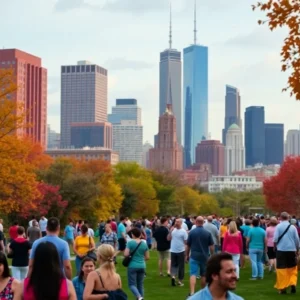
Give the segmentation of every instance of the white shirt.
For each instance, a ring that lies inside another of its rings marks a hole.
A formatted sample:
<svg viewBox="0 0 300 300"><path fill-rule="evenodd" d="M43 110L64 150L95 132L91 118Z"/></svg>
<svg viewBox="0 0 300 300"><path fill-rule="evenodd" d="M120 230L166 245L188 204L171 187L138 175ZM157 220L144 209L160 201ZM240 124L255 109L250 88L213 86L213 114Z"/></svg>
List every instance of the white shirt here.
<svg viewBox="0 0 300 300"><path fill-rule="evenodd" d="M92 228L88 228L88 235L93 238L94 236L94 230Z"/></svg>
<svg viewBox="0 0 300 300"><path fill-rule="evenodd" d="M187 241L188 237L187 231L185 229L181 228L182 229L176 229L176 228L172 231L171 235L172 237L171 242L171 246L170 251L174 253L180 253L185 251L185 241Z"/></svg>
<svg viewBox="0 0 300 300"><path fill-rule="evenodd" d="M3 232L3 226L0 222L0 231Z"/></svg>
<svg viewBox="0 0 300 300"><path fill-rule="evenodd" d="M182 228L187 231L188 231L188 227L186 223L184 221L182 224Z"/></svg>
<svg viewBox="0 0 300 300"><path fill-rule="evenodd" d="M47 224L48 221L45 217L44 219L40 219L39 224L40 229L42 232L46 232Z"/></svg>

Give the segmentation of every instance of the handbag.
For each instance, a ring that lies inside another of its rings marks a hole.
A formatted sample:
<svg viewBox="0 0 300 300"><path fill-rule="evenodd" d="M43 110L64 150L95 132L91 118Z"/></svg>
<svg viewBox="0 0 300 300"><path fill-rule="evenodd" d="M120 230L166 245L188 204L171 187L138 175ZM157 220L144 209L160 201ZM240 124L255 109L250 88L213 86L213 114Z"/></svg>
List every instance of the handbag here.
<svg viewBox="0 0 300 300"><path fill-rule="evenodd" d="M133 252L129 254L129 256L124 257L124 258L122 262L122 263L124 267L128 267L131 261L133 256L138 249L142 242L140 242L136 247Z"/></svg>
<svg viewBox="0 0 300 300"><path fill-rule="evenodd" d="M97 256L94 250L90 250L89 252L88 250L86 257L88 257L92 259L96 262L97 260ZM91 238L89 235L89 248L91 248Z"/></svg>

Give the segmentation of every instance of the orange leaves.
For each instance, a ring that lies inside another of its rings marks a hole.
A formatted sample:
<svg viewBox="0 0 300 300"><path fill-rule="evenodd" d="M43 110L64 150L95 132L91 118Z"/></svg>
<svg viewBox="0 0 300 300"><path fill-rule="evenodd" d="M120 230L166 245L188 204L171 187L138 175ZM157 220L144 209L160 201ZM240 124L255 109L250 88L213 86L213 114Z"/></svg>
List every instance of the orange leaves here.
<svg viewBox="0 0 300 300"><path fill-rule="evenodd" d="M284 91L291 90L290 96L296 96L296 100L300 100L300 0L270 0L263 2L259 2L255 5L251 5L253 10L258 9L266 13L267 21L257 21L261 25L267 23L271 31L279 27L287 27L289 31L288 37L285 40L281 51L282 63L282 72L290 71L287 87L282 90Z"/></svg>

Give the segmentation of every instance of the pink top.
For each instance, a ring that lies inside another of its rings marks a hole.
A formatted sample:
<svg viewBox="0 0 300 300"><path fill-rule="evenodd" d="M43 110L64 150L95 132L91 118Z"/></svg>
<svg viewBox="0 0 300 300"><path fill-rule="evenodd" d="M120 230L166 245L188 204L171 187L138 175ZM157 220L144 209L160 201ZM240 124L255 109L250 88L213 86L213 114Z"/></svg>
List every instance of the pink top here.
<svg viewBox="0 0 300 300"><path fill-rule="evenodd" d="M267 247L274 247L274 237L276 226L271 226L267 227L266 231L267 243Z"/></svg>
<svg viewBox="0 0 300 300"><path fill-rule="evenodd" d="M29 278L26 278L24 281L24 287L23 296L23 300L35 300L34 293L32 287L28 288L29 282ZM68 300L69 298L68 286L67 279L62 279L58 300Z"/></svg>
<svg viewBox="0 0 300 300"><path fill-rule="evenodd" d="M225 233L223 244L223 248L222 250L231 254L242 254L243 252L243 242L241 233L238 230L237 234L235 234L233 235L228 232Z"/></svg>

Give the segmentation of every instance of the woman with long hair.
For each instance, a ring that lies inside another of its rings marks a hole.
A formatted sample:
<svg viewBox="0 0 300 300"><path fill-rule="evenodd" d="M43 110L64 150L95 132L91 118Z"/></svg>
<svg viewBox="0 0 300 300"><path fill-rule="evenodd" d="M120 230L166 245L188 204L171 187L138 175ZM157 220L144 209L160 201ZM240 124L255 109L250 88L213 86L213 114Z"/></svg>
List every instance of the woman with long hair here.
<svg viewBox="0 0 300 300"><path fill-rule="evenodd" d="M58 252L54 244L50 242L42 242L36 248L32 271L30 278L26 278L22 284L21 289L23 296L14 298L14 300L76 300L76 294L72 282L66 279L61 269Z"/></svg>
<svg viewBox="0 0 300 300"><path fill-rule="evenodd" d="M223 248L223 244L225 233L228 231L227 218L224 218L222 221L219 231L220 231L221 245L221 249Z"/></svg>
<svg viewBox="0 0 300 300"><path fill-rule="evenodd" d="M18 296L20 300L21 294L20 282L12 277L10 276L10 272L8 264L6 257L4 253L0 252L0 299L7 300L17 299Z"/></svg>
<svg viewBox="0 0 300 300"><path fill-rule="evenodd" d="M268 249L269 267L269 272L276 271L276 252L274 248L274 240L275 230L278 223L278 222L276 217L271 217L269 224L269 225L266 230L267 244Z"/></svg>
<svg viewBox="0 0 300 300"><path fill-rule="evenodd" d="M109 299L111 294L119 294L119 298L116 299L127 299L127 296L121 291L122 284L120 275L116 273L114 262L114 258L115 252L114 248L108 244L102 244L97 251L97 255L100 266L99 268L89 274L87 278L83 296L83 300L104 299Z"/></svg>
<svg viewBox="0 0 300 300"><path fill-rule="evenodd" d="M225 252L227 252L232 255L233 260L236 267L236 271L237 277L239 280L240 270L239 265L241 257L243 253L243 244L242 235L238 230L237 225L235 221L231 221L229 225L228 230L225 234L223 244L223 248L221 249Z"/></svg>
<svg viewBox="0 0 300 300"><path fill-rule="evenodd" d="M77 276L72 280L75 290L77 296L77 300L83 300L83 294L86 282L87 277L89 273L95 270L95 262L92 258L88 257L87 257L83 259L81 263L81 270L78 276Z"/></svg>
<svg viewBox="0 0 300 300"><path fill-rule="evenodd" d="M81 232L79 236L76 237L73 247L74 252L76 256L75 263L76 267L76 271L77 275L80 271L81 267L81 261L87 256L88 252L94 250L95 246L94 239L88 235L88 228L84 223L80 228Z"/></svg>

